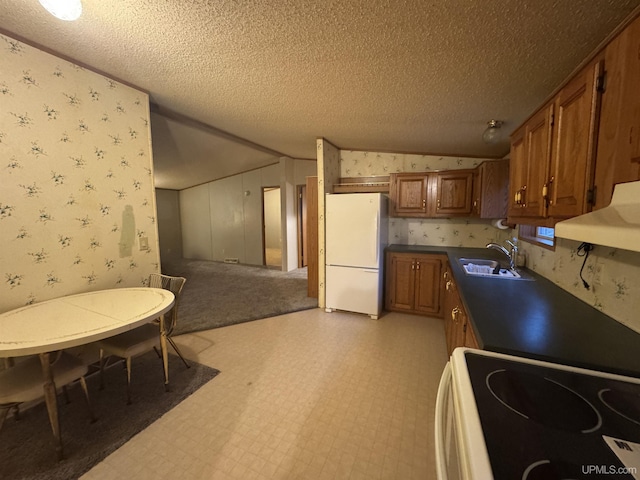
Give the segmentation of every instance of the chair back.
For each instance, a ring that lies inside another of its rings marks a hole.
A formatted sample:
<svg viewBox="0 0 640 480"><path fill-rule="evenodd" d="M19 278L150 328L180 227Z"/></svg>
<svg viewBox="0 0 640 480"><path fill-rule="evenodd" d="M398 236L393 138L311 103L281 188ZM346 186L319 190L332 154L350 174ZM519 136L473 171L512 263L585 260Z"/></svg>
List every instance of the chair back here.
<svg viewBox="0 0 640 480"><path fill-rule="evenodd" d="M149 287L156 288L160 288L171 291L175 297L174 307L165 314L165 329L167 337L171 335L177 323L178 315L178 306L181 292L186 281L186 278L165 275L156 273L151 273L149 279Z"/></svg>

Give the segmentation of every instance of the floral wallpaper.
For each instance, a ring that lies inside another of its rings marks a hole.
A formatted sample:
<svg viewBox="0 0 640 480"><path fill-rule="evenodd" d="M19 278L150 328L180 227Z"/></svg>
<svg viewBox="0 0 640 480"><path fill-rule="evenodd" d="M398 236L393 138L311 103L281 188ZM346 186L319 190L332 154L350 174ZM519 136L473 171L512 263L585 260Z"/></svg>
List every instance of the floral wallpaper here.
<svg viewBox="0 0 640 480"><path fill-rule="evenodd" d="M478 158L454 157L427 155L371 152L363 151L341 150L340 154L341 168L340 176L345 177L376 176L385 176L391 173L410 172L419 172L475 168L485 160Z"/></svg>
<svg viewBox="0 0 640 480"><path fill-rule="evenodd" d="M398 218L391 218L389 224L389 244L427 245L473 247L483 247L490 242L503 242L511 236L511 231L495 228L491 221L470 218L432 219ZM342 150L340 154L340 177L385 176L391 173L435 171L475 168L486 159L478 158L452 157L442 156Z"/></svg>
<svg viewBox="0 0 640 480"><path fill-rule="evenodd" d="M149 273L159 271L159 261L151 150L148 98L146 94L6 36L0 36L0 194L0 312L55 297L87 291L146 284Z"/></svg>
<svg viewBox="0 0 640 480"><path fill-rule="evenodd" d="M481 219L467 218L433 219L397 218L389 218L389 244L444 246L451 247L484 248L490 242L504 243L505 239L511 239L511 229L502 230L495 227L489 222Z"/></svg>
<svg viewBox="0 0 640 480"><path fill-rule="evenodd" d="M546 277L565 290L620 322L640 333L640 297L637 290L640 283L640 253L595 245L584 266L583 276L591 288L587 289L583 286L579 274L585 258L578 255L579 242L556 238L556 249L552 251L524 242L520 242L520 249L527 256L527 267Z"/></svg>

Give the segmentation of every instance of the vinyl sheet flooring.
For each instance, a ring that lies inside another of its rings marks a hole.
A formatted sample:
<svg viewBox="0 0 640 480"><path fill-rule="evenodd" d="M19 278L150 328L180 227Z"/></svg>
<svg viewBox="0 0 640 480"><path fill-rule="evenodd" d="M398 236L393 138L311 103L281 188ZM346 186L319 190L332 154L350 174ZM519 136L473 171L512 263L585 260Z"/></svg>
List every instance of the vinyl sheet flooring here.
<svg viewBox="0 0 640 480"><path fill-rule="evenodd" d="M188 358L221 370L219 375L84 475L82 480L159 479L340 479L383 479L422 480L435 478L433 430L436 392L440 376L447 359L442 319L387 312L377 321L361 315L312 309L231 326L174 337Z"/></svg>

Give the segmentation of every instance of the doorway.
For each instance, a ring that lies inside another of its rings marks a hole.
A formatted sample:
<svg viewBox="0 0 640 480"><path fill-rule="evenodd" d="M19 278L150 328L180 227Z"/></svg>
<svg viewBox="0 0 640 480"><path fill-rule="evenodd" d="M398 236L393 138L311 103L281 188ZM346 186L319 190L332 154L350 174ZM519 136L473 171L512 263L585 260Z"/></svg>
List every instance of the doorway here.
<svg viewBox="0 0 640 480"><path fill-rule="evenodd" d="M281 216L281 206L280 187L262 187L263 219L263 263L269 268L282 269L282 239Z"/></svg>

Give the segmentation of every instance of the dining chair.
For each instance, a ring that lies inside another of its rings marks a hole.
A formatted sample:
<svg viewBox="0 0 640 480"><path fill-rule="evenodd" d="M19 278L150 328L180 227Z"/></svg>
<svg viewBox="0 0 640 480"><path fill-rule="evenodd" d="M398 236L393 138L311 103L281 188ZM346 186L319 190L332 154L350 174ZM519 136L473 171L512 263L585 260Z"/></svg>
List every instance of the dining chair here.
<svg viewBox="0 0 640 480"><path fill-rule="evenodd" d="M100 352L101 387L104 388L104 369L106 365L106 355L117 357L125 359L127 378L127 404L131 404L131 368L132 358L153 350L160 356L158 349L160 345L160 330L159 319L132 330L97 342ZM166 338L188 369L190 366L171 337L177 324L179 299L186 280L186 278L153 273L149 276L149 287L167 289L175 295L174 307L166 313L164 319Z"/></svg>
<svg viewBox="0 0 640 480"><path fill-rule="evenodd" d="M11 366L0 372L0 430L10 410L15 409L17 419L19 405L36 400L44 396L44 389L45 381L40 357L36 355L22 360L18 360ZM95 421L84 376L88 373L88 367L80 358L65 351L59 351L55 355L51 354L53 359L50 364L54 382L57 388L64 388L78 379L83 390L87 404L91 421Z"/></svg>

